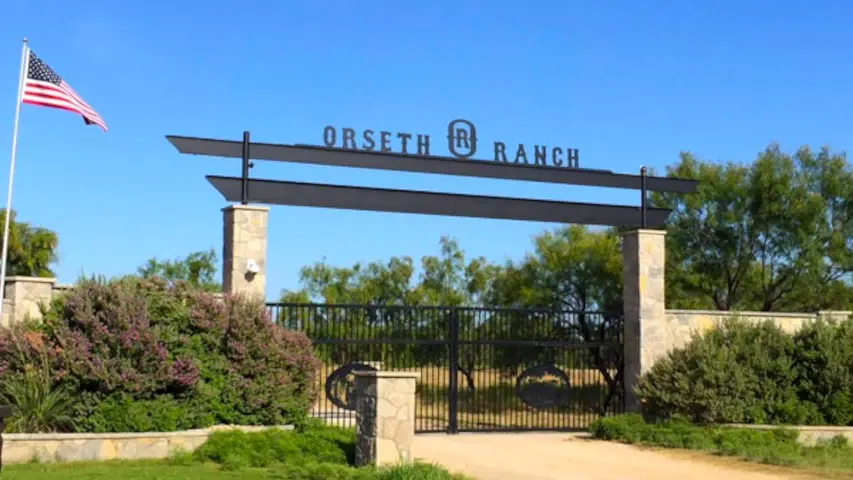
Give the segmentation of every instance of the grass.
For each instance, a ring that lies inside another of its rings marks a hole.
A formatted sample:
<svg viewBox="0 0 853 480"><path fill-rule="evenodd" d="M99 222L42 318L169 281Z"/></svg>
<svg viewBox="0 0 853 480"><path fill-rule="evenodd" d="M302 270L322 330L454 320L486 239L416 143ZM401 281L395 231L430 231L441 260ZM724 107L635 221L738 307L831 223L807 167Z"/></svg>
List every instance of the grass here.
<svg viewBox="0 0 853 480"><path fill-rule="evenodd" d="M591 432L595 438L645 446L693 450L765 464L822 471L837 477L853 478L853 448L842 435L814 445L804 445L798 442L798 432L788 429L757 430L744 428L710 427L698 426L680 421L657 423L646 423L641 416L632 414L599 419L591 425Z"/></svg>
<svg viewBox="0 0 853 480"><path fill-rule="evenodd" d="M463 480L467 477L452 474L440 467L426 464L414 464L376 469L372 468L353 468L355 445L354 431L311 424L300 432L273 430L249 433L237 431L215 432L195 453L179 453L165 461L154 461L48 464L33 463L5 467L2 478L29 480L56 480L70 478L86 480L121 478L131 480L215 480L238 479L339 480Z"/></svg>
<svg viewBox="0 0 853 480"><path fill-rule="evenodd" d="M609 392L606 383L599 370L563 368L570 380L569 388L558 389L558 393L564 395L567 401L563 407L538 410L525 405L516 393L516 379L522 370L508 371L493 369L478 369L472 372L473 390L468 390L468 381L462 372L458 375L459 395L458 411L460 428L465 429L494 428L548 428L585 429L599 417L599 408ZM419 430L445 430L448 419L449 377L447 369L439 366L427 366L413 369L394 369L417 371L422 375L417 384L416 406L417 426ZM338 410L326 396L324 383L327 377L339 365L323 365L319 377L323 384L313 409L316 414ZM354 425L354 419L334 419L342 425ZM345 391L338 394L345 398Z"/></svg>
<svg viewBox="0 0 853 480"><path fill-rule="evenodd" d="M217 464L199 464L183 465L165 461L150 461L124 462L115 461L98 463L84 462L69 464L36 464L14 465L3 468L2 477L17 480L58 480L62 479L87 480L111 480L116 478L125 480L228 480L232 479L261 480L285 479L290 480L466 480L465 476L453 475L438 467L423 464L379 469L359 469L331 464L279 465L263 468L248 468L237 470L224 470Z"/></svg>
<svg viewBox="0 0 853 480"><path fill-rule="evenodd" d="M86 480L120 478L124 479L171 480L194 480L257 479L276 478L266 469L259 469L243 471L221 471L217 465L198 465L186 466L172 465L166 462L146 461L148 462L118 462L58 464L30 464L5 466L1 475L6 478L25 480L57 480L67 478Z"/></svg>

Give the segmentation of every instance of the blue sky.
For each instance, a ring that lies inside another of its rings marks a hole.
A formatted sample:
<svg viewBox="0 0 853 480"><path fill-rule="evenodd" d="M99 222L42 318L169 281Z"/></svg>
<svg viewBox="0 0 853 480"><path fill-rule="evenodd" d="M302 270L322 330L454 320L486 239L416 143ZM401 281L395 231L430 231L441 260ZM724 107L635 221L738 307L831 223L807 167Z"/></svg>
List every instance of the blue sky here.
<svg viewBox="0 0 853 480"><path fill-rule="evenodd" d="M635 174L643 163L661 171L685 149L712 161L749 161L771 141L790 151L804 144L848 151L853 145L853 3L840 0L814 2L701 0L626 2L378 1L293 1L149 0L145 2L20 0L0 6L0 168L4 199L22 37L29 37L31 48L98 110L111 128L106 135L68 112L23 106L13 204L21 219L57 231L60 238L59 282L73 282L80 273L115 275L132 271L150 257L171 258L214 246L221 254L223 198L203 179L206 174L240 175L237 160L178 155L163 136L171 134L238 139L248 129L256 141L321 144L324 125L428 133L440 139L449 120L460 117L473 120L482 139L579 147L581 165ZM273 207L270 214L267 297L297 286L299 266L321 259L340 265L404 255L434 254L441 235L455 236L468 253L498 260L522 256L530 247L530 237L553 224L282 207ZM253 177L522 197L637 204L636 192L279 164L257 163Z"/></svg>

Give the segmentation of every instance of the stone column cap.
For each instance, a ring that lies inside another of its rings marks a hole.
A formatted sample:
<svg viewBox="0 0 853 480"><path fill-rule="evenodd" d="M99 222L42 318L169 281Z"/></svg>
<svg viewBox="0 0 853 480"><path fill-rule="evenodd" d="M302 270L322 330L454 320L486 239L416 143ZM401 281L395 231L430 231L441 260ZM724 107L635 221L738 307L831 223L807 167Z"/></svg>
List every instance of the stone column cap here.
<svg viewBox="0 0 853 480"><path fill-rule="evenodd" d="M53 277L42 277L20 276L9 276L5 278L7 283L19 282L40 283L45 283L56 284L57 279Z"/></svg>
<svg viewBox="0 0 853 480"><path fill-rule="evenodd" d="M659 235L663 236L667 234L667 230L643 229L638 229L634 230L627 231L622 233L622 236L635 235Z"/></svg>
<svg viewBox="0 0 853 480"><path fill-rule="evenodd" d="M251 205L233 204L222 208L222 211L237 210L261 211L266 212L270 211L270 207L266 206L256 205Z"/></svg>
<svg viewBox="0 0 853 480"><path fill-rule="evenodd" d="M356 371L352 373L356 376L368 377L385 378L415 379L420 379L422 373L418 372L392 371Z"/></svg>

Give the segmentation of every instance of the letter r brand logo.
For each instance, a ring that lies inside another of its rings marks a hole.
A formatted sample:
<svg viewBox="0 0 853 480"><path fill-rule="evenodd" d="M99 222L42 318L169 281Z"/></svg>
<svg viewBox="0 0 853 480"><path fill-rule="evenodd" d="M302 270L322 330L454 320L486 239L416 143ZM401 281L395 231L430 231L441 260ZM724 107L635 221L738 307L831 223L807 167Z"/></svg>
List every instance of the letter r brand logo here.
<svg viewBox="0 0 853 480"><path fill-rule="evenodd" d="M468 158L474 155L477 149L477 140L476 129L473 123L467 120L461 119L452 120L448 125L448 149L452 155L458 158Z"/></svg>

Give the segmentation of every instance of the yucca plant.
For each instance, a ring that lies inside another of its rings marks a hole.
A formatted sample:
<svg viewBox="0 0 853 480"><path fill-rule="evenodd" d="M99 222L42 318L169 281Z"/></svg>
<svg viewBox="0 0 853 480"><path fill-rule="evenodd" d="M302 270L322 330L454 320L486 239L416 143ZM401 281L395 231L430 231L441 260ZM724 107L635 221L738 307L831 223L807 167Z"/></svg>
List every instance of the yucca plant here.
<svg viewBox="0 0 853 480"><path fill-rule="evenodd" d="M13 374L9 373L0 381L0 402L12 405L14 409L13 416L7 420L7 431L11 433L43 433L72 430L75 424L74 420L69 414L73 405L73 396L69 390L59 386L54 382L47 358L43 355L39 366L27 365L22 373Z"/></svg>

